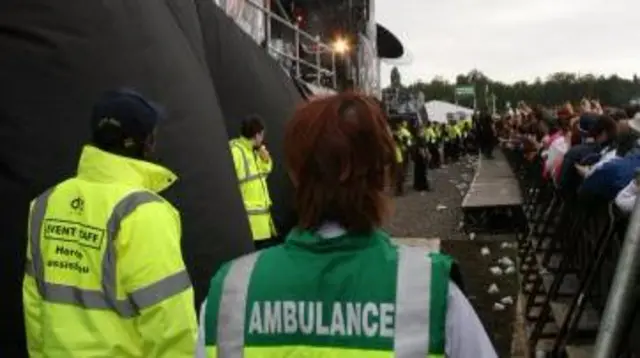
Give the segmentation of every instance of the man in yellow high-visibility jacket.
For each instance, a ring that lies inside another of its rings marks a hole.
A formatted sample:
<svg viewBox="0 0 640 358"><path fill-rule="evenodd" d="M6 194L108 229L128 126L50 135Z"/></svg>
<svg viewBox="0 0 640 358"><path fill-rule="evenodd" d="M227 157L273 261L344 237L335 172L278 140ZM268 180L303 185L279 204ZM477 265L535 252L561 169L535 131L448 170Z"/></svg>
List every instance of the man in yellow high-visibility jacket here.
<svg viewBox="0 0 640 358"><path fill-rule="evenodd" d="M197 332L192 287L182 259L180 246L181 226L178 211L157 194L176 181L176 176L167 169L146 161L153 149L156 123L161 116L158 108L133 90L108 91L93 108L93 143L83 148L76 176L50 188L32 202L29 219L27 261L23 287L24 312L29 355L33 357L193 357Z"/></svg>
<svg viewBox="0 0 640 358"><path fill-rule="evenodd" d="M274 166L270 155L264 144L264 136L265 128L261 119L255 115L244 119L241 125L241 136L230 141L230 147L241 193L247 213L255 247L259 250L276 244L276 230L270 213L270 209L272 204L266 179Z"/></svg>

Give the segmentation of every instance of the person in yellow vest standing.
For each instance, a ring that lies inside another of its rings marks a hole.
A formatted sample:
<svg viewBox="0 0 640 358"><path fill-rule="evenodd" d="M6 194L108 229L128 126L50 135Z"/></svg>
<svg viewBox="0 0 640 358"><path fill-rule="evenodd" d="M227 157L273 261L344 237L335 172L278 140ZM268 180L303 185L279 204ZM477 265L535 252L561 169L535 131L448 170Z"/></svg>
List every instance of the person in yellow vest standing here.
<svg viewBox="0 0 640 358"><path fill-rule="evenodd" d="M265 128L261 119L256 116L250 116L241 123L241 136L230 141L230 147L242 197L247 212L254 243L257 249L262 249L277 244L275 227L270 213L271 201L267 181L267 177L272 170L273 161L264 143Z"/></svg>
<svg viewBox="0 0 640 358"><path fill-rule="evenodd" d="M158 107L131 90L108 91L94 107L92 123L92 143L83 148L76 176L50 188L32 202L29 220L26 270L23 285L24 314L29 355L35 357L151 357L181 358L193 357L197 331L193 291L181 254L181 222L177 210L157 194L172 184L178 178L167 169L147 161L153 152L156 124L162 116Z"/></svg>
<svg viewBox="0 0 640 358"><path fill-rule="evenodd" d="M403 196L404 192L405 174L403 170L404 156L400 137L397 134L397 132L392 132L392 137L394 142L394 146L395 162L397 166L398 170L394 171L394 190L395 196Z"/></svg>

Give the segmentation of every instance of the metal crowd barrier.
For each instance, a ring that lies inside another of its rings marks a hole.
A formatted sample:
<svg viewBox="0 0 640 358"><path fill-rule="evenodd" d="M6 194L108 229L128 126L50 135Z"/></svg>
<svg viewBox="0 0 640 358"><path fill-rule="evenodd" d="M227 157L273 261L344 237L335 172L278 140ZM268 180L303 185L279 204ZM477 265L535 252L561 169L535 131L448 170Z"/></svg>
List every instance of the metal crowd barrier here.
<svg viewBox="0 0 640 358"><path fill-rule="evenodd" d="M527 161L518 150L504 149L505 155L517 176L524 198L523 210L528 222L526 230L518 236L522 291L526 299L525 311L528 327L529 348L533 357L545 356L552 357L640 357L640 343L632 337L640 337L640 302L633 303L620 310L621 270L621 252L628 252L623 258L628 261L630 249L623 250L629 219L616 208L614 204L595 197L561 192L553 184L542 177L542 159ZM606 307L607 312L617 312L616 322L602 319ZM616 274L617 289L611 289ZM600 346L594 349L597 334Z"/></svg>

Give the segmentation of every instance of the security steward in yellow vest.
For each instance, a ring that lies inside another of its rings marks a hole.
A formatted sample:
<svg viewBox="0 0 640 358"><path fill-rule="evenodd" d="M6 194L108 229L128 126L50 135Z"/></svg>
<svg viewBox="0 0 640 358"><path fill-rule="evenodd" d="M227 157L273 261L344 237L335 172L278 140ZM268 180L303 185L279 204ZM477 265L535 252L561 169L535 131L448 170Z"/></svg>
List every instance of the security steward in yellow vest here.
<svg viewBox="0 0 640 358"><path fill-rule="evenodd" d="M172 184L177 178L169 170L146 161L153 149L155 127L161 113L157 107L132 90L108 91L94 107L92 144L84 147L79 161L77 175L47 190L32 202L29 219L26 273L23 284L23 298L29 356L34 357L164 357L168 358L193 357L197 333L197 325L193 303L193 290L182 259L180 244L181 234L180 216L174 207L157 194Z"/></svg>
<svg viewBox="0 0 640 358"><path fill-rule="evenodd" d="M429 153L430 158L428 168L433 169L438 168L441 164L438 147L438 128L430 122L426 122L424 128L424 135L426 139L427 143L427 149Z"/></svg>
<svg viewBox="0 0 640 358"><path fill-rule="evenodd" d="M457 161L459 156L459 141L461 134L456 124L455 120L449 119L447 124L445 126L445 138L444 154L446 162Z"/></svg>
<svg viewBox="0 0 640 358"><path fill-rule="evenodd" d="M394 129L392 133L392 136L395 142L396 148L396 156L399 152L400 157L396 161L398 164L398 169L396 173L395 184L395 195L398 196L404 195L404 185L408 172L410 155L409 157L409 152L413 144L413 138L410 131L408 130L406 121L396 122L393 125Z"/></svg>
<svg viewBox="0 0 640 358"><path fill-rule="evenodd" d="M241 123L241 136L230 141L230 147L241 193L247 214L255 245L258 250L275 244L276 230L270 213L270 209L272 204L266 178L272 170L273 164L271 157L264 143L264 136L265 128L261 119L255 116L250 116Z"/></svg>
<svg viewBox="0 0 640 358"><path fill-rule="evenodd" d="M393 134L397 144L399 145L403 155L403 160L399 170L401 170L403 174L403 184L405 179L408 174L409 169L410 153L412 149L414 144L414 140L412 135L408 128L408 123L403 120L396 125L396 128Z"/></svg>
<svg viewBox="0 0 640 358"><path fill-rule="evenodd" d="M408 128L408 123L405 121L401 121L398 131L398 135L401 140L402 147L404 158L405 167L404 168L405 174L408 169L407 163L408 165L408 159L410 158L409 154L411 149L414 144L413 136Z"/></svg>
<svg viewBox="0 0 640 358"><path fill-rule="evenodd" d="M419 124L416 130L415 143L412 151L413 153L413 166L414 174L413 189L418 192L424 193L426 191L431 191L430 184L428 178L428 166L430 158L430 154L428 150L428 136L429 132L424 124Z"/></svg>

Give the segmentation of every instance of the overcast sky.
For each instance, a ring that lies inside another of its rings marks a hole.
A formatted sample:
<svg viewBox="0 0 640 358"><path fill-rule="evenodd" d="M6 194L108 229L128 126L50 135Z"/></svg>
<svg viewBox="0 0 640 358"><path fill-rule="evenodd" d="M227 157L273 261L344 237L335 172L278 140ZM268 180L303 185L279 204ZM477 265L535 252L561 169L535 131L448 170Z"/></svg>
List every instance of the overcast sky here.
<svg viewBox="0 0 640 358"><path fill-rule="evenodd" d="M413 58L411 63L399 67L403 82L407 84L419 79L428 81L438 74L452 81L458 73L466 73L473 68L477 68L493 79L508 82L523 80L531 81L537 76L544 78L549 73L561 71L603 73L608 74L615 73L628 78L635 73L640 74L640 0L376 0L375 12L378 21L398 36ZM382 85L388 85L391 66L382 65Z"/></svg>

